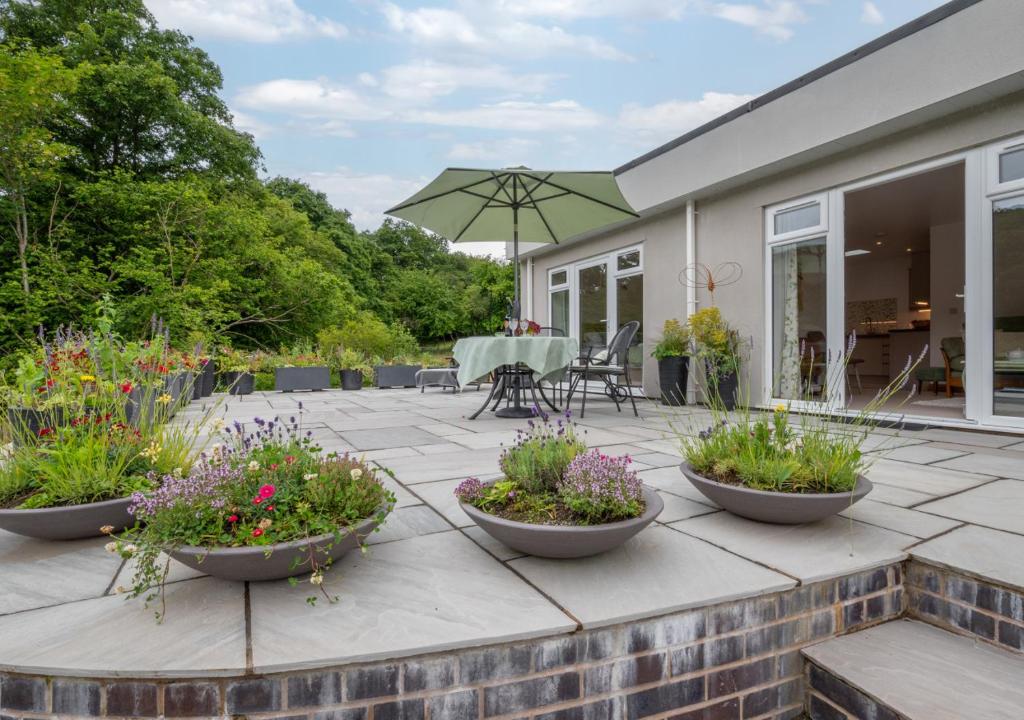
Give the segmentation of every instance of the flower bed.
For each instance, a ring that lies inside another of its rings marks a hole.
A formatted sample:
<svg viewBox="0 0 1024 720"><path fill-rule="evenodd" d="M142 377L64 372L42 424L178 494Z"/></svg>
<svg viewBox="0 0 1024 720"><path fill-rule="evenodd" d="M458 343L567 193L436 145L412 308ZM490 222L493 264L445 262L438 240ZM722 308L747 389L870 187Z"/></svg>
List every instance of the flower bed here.
<svg viewBox="0 0 1024 720"><path fill-rule="evenodd" d="M456 488L455 493L467 514L485 530L506 544L532 554L555 557L577 557L602 552L623 542L651 522L662 509L661 497L643 486L636 473L628 468L632 461L628 456L614 457L586 448L568 414L553 424L545 414L529 422L529 430L520 430L515 445L503 452L498 463L505 477L490 484L469 477ZM568 533L551 532L548 528L572 531Z"/></svg>
<svg viewBox="0 0 1024 720"><path fill-rule="evenodd" d="M310 583L321 588L326 570L343 551L362 545L363 537L381 523L394 505L394 495L382 486L371 466L347 454L324 453L301 428L301 418L256 420L252 433L239 424L224 429L227 442L202 455L191 471L165 475L156 489L135 494L130 509L138 524L112 544L111 549L138 558L131 595L148 595L151 587L163 585L168 566L159 558L164 551L205 572L230 579L266 579L307 575ZM238 549L254 549L253 554L237 553Z"/></svg>

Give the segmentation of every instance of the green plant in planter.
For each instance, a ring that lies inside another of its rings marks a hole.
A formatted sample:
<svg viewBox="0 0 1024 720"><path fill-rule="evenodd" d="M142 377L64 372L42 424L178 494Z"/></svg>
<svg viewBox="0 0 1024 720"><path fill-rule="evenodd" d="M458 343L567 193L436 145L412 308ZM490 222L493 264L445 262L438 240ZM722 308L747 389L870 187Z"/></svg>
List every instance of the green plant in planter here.
<svg viewBox="0 0 1024 720"><path fill-rule="evenodd" d="M222 372L255 373L260 369L262 361L262 357L253 353L249 353L226 347L220 349L217 361L218 370Z"/></svg>
<svg viewBox="0 0 1024 720"><path fill-rule="evenodd" d="M332 363L332 367L338 370L360 371L366 379L372 375L372 367L369 360L362 354L350 349L346 349L331 357Z"/></svg>
<svg viewBox="0 0 1024 720"><path fill-rule="evenodd" d="M277 544L306 540L308 548L291 565L295 576L303 575L328 601L335 602L323 583L330 564L313 549L313 538L334 535L336 543L361 521L372 517L381 523L394 506L395 496L382 485L373 466L349 454L324 453L301 428L302 403L298 418L265 420L257 418L252 432L237 422L225 429L226 441L201 457L191 470L164 476L156 489L134 495L130 511L137 520L136 526L109 545L108 549L136 559L136 570L129 596L145 596L147 602L162 595L168 567L160 554L180 547L217 548L266 548L269 555ZM316 595L306 599L314 605Z"/></svg>
<svg viewBox="0 0 1024 720"><path fill-rule="evenodd" d="M902 372L854 415L846 414L847 423L838 423L841 408L835 407L832 393L826 394L825 401L813 403L809 393L802 399L808 403L808 410L793 417L789 404L780 404L770 411L757 411L746 408L729 415L714 402L710 406L713 424L700 432L677 432L683 456L697 474L722 483L784 493L844 493L852 491L870 462L860 449L870 432L880 424L892 420L900 405L913 396L916 386L910 382L915 369L927 352L927 348L916 358L909 358ZM843 356L830 364L829 384L843 381L856 344L855 335L851 337ZM809 370L802 383L808 389L814 384ZM905 397L894 407L891 401L905 391Z"/></svg>
<svg viewBox="0 0 1024 720"><path fill-rule="evenodd" d="M655 346L651 354L655 359L659 360L671 357L680 357L689 356L692 352L690 331L688 326L676 319L667 319L664 324L661 338Z"/></svg>
<svg viewBox="0 0 1024 720"><path fill-rule="evenodd" d="M738 332L725 321L718 307L710 306L696 311L689 319L690 330L697 356L703 360L710 374L717 378L740 371L740 341Z"/></svg>
<svg viewBox="0 0 1024 720"><path fill-rule="evenodd" d="M516 443L502 453L499 464L505 478L487 485L474 478L467 478L454 491L459 500L494 515L531 524L594 525L641 516L645 509L642 486L635 472L629 469L630 457L612 457L595 450L589 452L577 433L569 414L554 423L545 415L530 423L528 429L519 431Z"/></svg>

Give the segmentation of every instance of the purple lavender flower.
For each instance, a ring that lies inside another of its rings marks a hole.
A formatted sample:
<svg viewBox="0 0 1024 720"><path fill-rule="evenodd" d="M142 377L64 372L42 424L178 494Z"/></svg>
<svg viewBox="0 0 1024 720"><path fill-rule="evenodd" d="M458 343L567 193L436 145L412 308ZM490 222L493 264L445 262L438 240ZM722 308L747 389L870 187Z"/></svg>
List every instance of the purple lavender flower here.
<svg viewBox="0 0 1024 720"><path fill-rule="evenodd" d="M587 522L596 523L637 516L642 511L643 486L635 471L628 469L632 461L629 457L614 457L603 454L595 449L578 456L570 463L558 488L558 492L567 506Z"/></svg>
<svg viewBox="0 0 1024 720"><path fill-rule="evenodd" d="M460 483L456 488L454 492L455 496L462 502L471 504L483 497L484 487L480 480L474 477L470 477Z"/></svg>

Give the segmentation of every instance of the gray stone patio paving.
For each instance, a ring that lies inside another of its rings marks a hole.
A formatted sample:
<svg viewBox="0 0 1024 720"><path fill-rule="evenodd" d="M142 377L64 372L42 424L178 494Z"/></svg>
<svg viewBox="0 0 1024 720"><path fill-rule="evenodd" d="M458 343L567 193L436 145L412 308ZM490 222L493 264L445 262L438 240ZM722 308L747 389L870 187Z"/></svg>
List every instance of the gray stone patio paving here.
<svg viewBox="0 0 1024 720"><path fill-rule="evenodd" d="M214 409L229 420L296 415L301 400L303 424L327 449L360 453L394 475L383 480L397 493L398 506L365 555L352 554L337 566L332 588L340 602L306 606L311 587L284 582L249 585L251 622L245 623L245 585L212 580L176 565L168 591L168 615L163 626L153 622L152 610L114 594L116 586L128 584L129 571L102 549L103 540L43 544L0 532L0 669L33 669L56 674L171 676L269 671L392 657L562 633L751 596L901 560L910 552L922 559L1015 587L1024 587L1020 561L1024 551L1024 449L1021 437L938 429L905 432L877 431L869 444L875 489L868 499L840 516L808 527L782 527L753 523L722 512L683 480L678 445L668 432L670 423L692 433L709 423L706 411L641 403L640 419L604 400L588 401L587 417L579 422L591 445L634 456L642 479L661 493L667 505L660 521L615 552L577 562L522 557L481 532L460 509L451 492L465 476L496 477L498 456L525 421L503 420L486 413L474 422L466 418L484 398L483 394L364 390L223 398ZM198 419L205 409L197 402L182 415Z"/></svg>

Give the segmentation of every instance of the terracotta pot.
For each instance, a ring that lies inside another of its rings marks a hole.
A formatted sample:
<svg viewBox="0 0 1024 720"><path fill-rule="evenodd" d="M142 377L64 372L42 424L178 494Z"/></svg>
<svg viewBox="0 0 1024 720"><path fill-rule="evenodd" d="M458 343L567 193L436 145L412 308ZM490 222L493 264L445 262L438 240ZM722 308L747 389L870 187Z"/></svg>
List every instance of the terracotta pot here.
<svg viewBox="0 0 1024 720"><path fill-rule="evenodd" d="M598 525L578 526L564 526L532 524L508 520L485 512L471 505L460 503L462 508L473 521L492 537L509 547L529 555L552 558L578 558L599 554L613 549L626 542L654 521L664 508L663 500L657 492L648 486L643 486L643 493L646 509L640 517Z"/></svg>
<svg viewBox="0 0 1024 720"><path fill-rule="evenodd" d="M336 560L359 546L359 541L369 535L379 524L376 514L360 522L353 532L347 532L337 543L333 534L317 536L307 541L301 540L267 546L215 548L181 546L167 552L170 556L191 568L214 577L238 581L260 581L281 579L310 573L308 545L312 544L316 550L318 561L322 563L329 559Z"/></svg>
<svg viewBox="0 0 1024 720"><path fill-rule="evenodd" d="M684 462L680 466L682 473L702 494L726 510L736 515L758 521L777 524L802 524L816 522L841 512L860 500L872 490L873 485L867 478L860 476L853 491L840 493L790 493L759 490L721 483L696 473L689 464Z"/></svg>
<svg viewBox="0 0 1024 720"><path fill-rule="evenodd" d="M36 509L0 509L0 529L21 535L46 540L68 540L101 536L100 527L110 525L117 533L134 524L134 518L128 513L129 497L114 500L78 505Z"/></svg>

